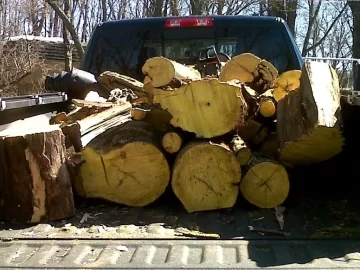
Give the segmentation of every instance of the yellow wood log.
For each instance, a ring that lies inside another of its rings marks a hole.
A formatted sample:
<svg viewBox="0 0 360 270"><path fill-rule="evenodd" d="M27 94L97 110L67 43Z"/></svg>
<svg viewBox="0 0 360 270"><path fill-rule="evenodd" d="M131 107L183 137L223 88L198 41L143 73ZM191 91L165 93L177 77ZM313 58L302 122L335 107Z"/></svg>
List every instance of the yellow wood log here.
<svg viewBox="0 0 360 270"><path fill-rule="evenodd" d="M150 78L153 87L161 87L166 86L170 84L174 78L180 80L200 80L201 76L199 72L193 69L181 64L163 57L154 57L147 60L142 68L142 72Z"/></svg>
<svg viewBox="0 0 360 270"><path fill-rule="evenodd" d="M247 146L243 139L240 136L236 135L235 135L231 141L230 145L234 153L235 154L240 166L244 166L245 165L250 161L251 157L252 156L251 151Z"/></svg>
<svg viewBox="0 0 360 270"><path fill-rule="evenodd" d="M288 176L285 167L278 163L269 159L252 156L253 158L245 169L245 173L243 178L240 183L240 191L244 198L252 204L261 208L273 208L282 204L288 196L290 187Z"/></svg>
<svg viewBox="0 0 360 270"><path fill-rule="evenodd" d="M168 131L170 132L167 132L163 135L161 143L166 152L170 153L171 154L177 153L180 149L183 143L183 140L181 135L177 132L173 131Z"/></svg>
<svg viewBox="0 0 360 270"><path fill-rule="evenodd" d="M81 192L85 193L87 198L101 198L118 203L136 207L144 206L149 204L156 200L165 190L170 180L170 171L168 163L161 149L158 135L154 129L150 124L139 121L129 121L122 125L107 130L99 136L92 140L85 148L82 153L82 158L85 162L81 166L81 185L77 184L76 186L82 186Z"/></svg>
<svg viewBox="0 0 360 270"><path fill-rule="evenodd" d="M340 112L340 100L339 83L337 75L334 69L329 64L318 62L306 62L303 67L301 75L300 90L292 91L278 102L277 117L277 132L279 140L280 158L282 162L294 165L319 163L326 160L341 152L344 141L340 128L341 113Z"/></svg>
<svg viewBox="0 0 360 270"><path fill-rule="evenodd" d="M238 185L241 178L241 170L237 160L233 152L225 145L206 142L192 142L185 146L178 154L174 163L172 180L171 185L175 194L189 213L199 211L219 209L232 207L235 204L239 191Z"/></svg>
<svg viewBox="0 0 360 270"><path fill-rule="evenodd" d="M260 95L259 99L260 113L265 117L271 117L275 116L276 112L276 103L273 97L273 89L270 89Z"/></svg>
<svg viewBox="0 0 360 270"><path fill-rule="evenodd" d="M299 89L300 85L301 70L291 70L283 73L276 79L274 83L274 87L273 96L276 102L277 102L282 99L291 91L293 91Z"/></svg>
<svg viewBox="0 0 360 270"><path fill-rule="evenodd" d="M154 104L160 104L161 108L167 111L172 115L171 124L184 130L195 133L198 138L210 138L223 135L234 129L243 125L247 112L247 105L242 94L241 86L232 82L224 83L220 82L216 79L207 79L209 80L195 81L171 91L164 91L159 89L155 89Z"/></svg>

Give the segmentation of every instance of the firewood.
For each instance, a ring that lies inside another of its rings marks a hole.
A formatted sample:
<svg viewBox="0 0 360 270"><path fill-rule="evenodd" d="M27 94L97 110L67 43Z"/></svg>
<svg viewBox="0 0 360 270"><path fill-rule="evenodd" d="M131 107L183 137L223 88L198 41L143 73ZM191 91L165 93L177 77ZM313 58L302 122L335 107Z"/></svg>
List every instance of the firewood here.
<svg viewBox="0 0 360 270"><path fill-rule="evenodd" d="M262 143L261 143L259 152L264 156L270 158L274 159L278 159L278 149L279 147L277 135L277 134L273 132L269 134L268 135Z"/></svg>
<svg viewBox="0 0 360 270"><path fill-rule="evenodd" d="M275 101L272 93L274 89L270 89L260 95L259 100L259 108L260 106L259 112L265 117L272 117L276 115L276 101Z"/></svg>
<svg viewBox="0 0 360 270"><path fill-rule="evenodd" d="M148 123L149 123L159 130L160 131L165 132L163 133L167 132L170 125L170 122L172 118L172 115L167 111L156 107L151 109L151 111L147 112L146 116L141 120Z"/></svg>
<svg viewBox="0 0 360 270"><path fill-rule="evenodd" d="M235 154L240 166L244 166L245 165L250 161L251 157L252 156L251 151L241 137L237 135L235 135L231 141L231 147L234 153Z"/></svg>
<svg viewBox="0 0 360 270"><path fill-rule="evenodd" d="M171 154L177 153L180 149L183 143L183 139L181 135L178 132L174 131L168 131L170 132L166 132L162 137L161 143L166 152L170 153Z"/></svg>
<svg viewBox="0 0 360 270"><path fill-rule="evenodd" d="M213 143L204 141L206 142L191 142L181 149L176 158L173 168L173 172L171 185L175 194L189 213L197 211L212 210L232 207L236 202L239 191L238 185L241 178L241 169L237 160L233 152L226 145Z"/></svg>
<svg viewBox="0 0 360 270"><path fill-rule="evenodd" d="M136 107L131 109L131 115L132 119L137 120L141 120L145 118L147 113L147 111L140 108L136 108Z"/></svg>
<svg viewBox="0 0 360 270"><path fill-rule="evenodd" d="M291 70L283 73L276 79L274 83L274 87L273 96L276 102L277 102L283 98L291 91L293 91L299 89L300 85L301 70Z"/></svg>
<svg viewBox="0 0 360 270"><path fill-rule="evenodd" d="M256 121L252 118L251 118L246 121L246 124L242 127L238 129L238 135L244 140L253 144L257 145L264 141L268 134L268 128L260 123Z"/></svg>
<svg viewBox="0 0 360 270"><path fill-rule="evenodd" d="M201 80L201 74L195 70L171 60L164 57L154 57L147 60L142 68L142 72L149 77L150 77L151 81L153 87L161 87L166 86L170 84L174 78L180 80Z"/></svg>
<svg viewBox="0 0 360 270"><path fill-rule="evenodd" d="M278 71L269 61L263 60L251 53L244 53L234 57L226 63L220 73L219 80L223 82L230 81L235 79L247 84L249 86L255 90L260 94L269 89L272 85L275 79L278 75Z"/></svg>
<svg viewBox="0 0 360 270"><path fill-rule="evenodd" d="M159 136L154 128L150 124L139 121L129 121L121 125L116 126L107 130L89 142L82 152L82 158L84 162L80 167L81 177L75 180L83 182L81 184L77 183L76 187L81 187L80 192L88 198L100 198L130 206L137 207L148 205L157 199L165 190L170 180L170 171L169 166L164 154L161 150Z"/></svg>
<svg viewBox="0 0 360 270"><path fill-rule="evenodd" d="M53 221L72 217L75 213L71 180L66 164L65 153L65 138L61 130L58 125L50 125L46 126L29 128L25 131L23 130L10 134L5 137L0 138L0 186L2 190L0 194L1 198L0 211L5 221L19 223L33 223Z"/></svg>
<svg viewBox="0 0 360 270"><path fill-rule="evenodd" d="M282 204L288 196L290 187L290 185L287 172L284 166L277 162L266 158L255 155L244 169L243 178L240 183L240 189L241 193L246 200L257 207L264 208L273 208Z"/></svg>
<svg viewBox="0 0 360 270"><path fill-rule="evenodd" d="M316 163L327 160L341 152L344 140L340 130L340 123L341 119L340 104L339 81L336 72L329 64L318 62L306 62L303 66L301 76L300 89L291 92L278 102L277 117L277 134L279 139L280 157L281 161L295 165L303 164L303 165Z"/></svg>
<svg viewBox="0 0 360 270"><path fill-rule="evenodd" d="M247 105L243 97L241 90L241 86L232 82L224 83L220 82L216 79L203 79L205 80L194 81L180 87L172 91L164 91L159 89L155 89L154 104L160 104L161 108L168 111L172 115L171 124L186 131L195 133L198 138L210 138L226 134L237 127L241 127L244 123L244 119L247 114Z"/></svg>
<svg viewBox="0 0 360 270"><path fill-rule="evenodd" d="M118 88L121 90L126 88L130 88L138 97L146 97L147 95L143 88L144 84L130 77L116 73L117 72L104 71L98 78L98 83L104 88L110 92L112 90Z"/></svg>

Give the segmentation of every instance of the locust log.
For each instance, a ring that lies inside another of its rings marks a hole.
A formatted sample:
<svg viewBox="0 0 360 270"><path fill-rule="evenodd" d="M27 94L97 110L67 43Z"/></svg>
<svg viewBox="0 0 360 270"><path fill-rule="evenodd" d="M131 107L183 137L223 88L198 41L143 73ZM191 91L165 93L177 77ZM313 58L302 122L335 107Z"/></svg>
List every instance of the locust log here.
<svg viewBox="0 0 360 270"><path fill-rule="evenodd" d="M180 133L175 131L167 131L162 137L162 138L161 142L164 149L167 153L173 154L178 152L182 146L183 142L183 139Z"/></svg>
<svg viewBox="0 0 360 270"><path fill-rule="evenodd" d="M29 128L25 131L9 134L5 137L0 138L0 178L1 198L0 211L4 220L8 222L19 223L33 223L53 221L72 217L75 213L71 180L66 164L65 151L65 138L60 128L56 125L42 126L44 127Z"/></svg>
<svg viewBox="0 0 360 270"><path fill-rule="evenodd" d="M246 200L252 204L260 208L273 208L282 204L286 199L288 197L290 186L288 174L284 166L272 160L262 157L256 156L255 154L244 170L244 176L240 183L240 189L241 193Z"/></svg>
<svg viewBox="0 0 360 270"><path fill-rule="evenodd" d="M234 153L235 154L240 166L243 166L247 164L250 160L252 155L251 152L250 148L248 148L246 144L242 138L240 136L236 135L232 138L232 139L230 144L231 148Z"/></svg>
<svg viewBox="0 0 360 270"><path fill-rule="evenodd" d="M267 118L274 117L276 114L276 101L274 100L273 93L273 89L270 89L268 90L259 96L259 111L261 115Z"/></svg>
<svg viewBox="0 0 360 270"><path fill-rule="evenodd" d="M268 127L265 126L252 118L251 118L246 121L246 122L244 126L238 129L238 134L243 140L252 144L257 145L263 142L268 135Z"/></svg>
<svg viewBox="0 0 360 270"><path fill-rule="evenodd" d="M176 158L173 168L172 180L171 185L175 194L189 213L197 211L212 210L231 207L235 204L239 191L238 185L241 178L241 169L237 160L234 154L229 147L223 144L219 144L204 141L200 142L191 142L181 149Z"/></svg>
<svg viewBox="0 0 360 270"><path fill-rule="evenodd" d="M156 87L161 87L169 85L174 79L182 81L183 80L187 81L188 80L200 80L201 76L199 72L193 69L181 64L163 57L154 57L147 60L142 68L142 72L151 79L151 83L153 87L158 88Z"/></svg>
<svg viewBox="0 0 360 270"><path fill-rule="evenodd" d="M151 124L140 121L129 121L125 123L111 128L102 133L89 142L82 152L82 160L84 161L80 168L80 176L76 179L82 183L74 185L80 189L80 194L84 194L88 198L100 198L129 206L138 207L144 206L149 204L156 200L165 190L168 185L170 178L170 168L163 152L162 152L158 134Z"/></svg>
<svg viewBox="0 0 360 270"><path fill-rule="evenodd" d="M275 100L277 102L282 99L290 92L299 89L300 85L301 70L291 70L283 73L274 81L274 84L273 97Z"/></svg>
<svg viewBox="0 0 360 270"><path fill-rule="evenodd" d="M230 82L220 82L216 79L203 79L205 80L194 81L175 89L172 91L166 91L159 89L155 89L154 104L160 104L161 108L167 111L172 115L171 124L184 130L189 132L193 132L199 138L210 138L223 135L235 129L244 125L244 119L247 114L247 105L242 94L242 90L241 85Z"/></svg>
<svg viewBox="0 0 360 270"><path fill-rule="evenodd" d="M280 160L288 164L297 165L301 165L317 163L328 159L341 152L344 141L340 128L341 115L340 112L340 100L339 83L337 75L333 68L329 65L325 63L315 62L306 62L303 66L301 76L299 91L291 91L282 99L278 102L277 117L277 133L279 141L280 155Z"/></svg>
<svg viewBox="0 0 360 270"><path fill-rule="evenodd" d="M270 133L268 135L262 143L261 143L259 152L264 156L270 158L274 159L278 159L278 141L277 134L274 132Z"/></svg>

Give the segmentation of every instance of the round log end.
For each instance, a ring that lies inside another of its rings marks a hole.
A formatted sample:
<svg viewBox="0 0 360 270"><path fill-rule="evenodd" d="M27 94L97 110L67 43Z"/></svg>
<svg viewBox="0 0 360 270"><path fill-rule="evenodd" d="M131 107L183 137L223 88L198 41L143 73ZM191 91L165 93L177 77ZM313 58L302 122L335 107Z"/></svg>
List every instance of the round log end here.
<svg viewBox="0 0 360 270"><path fill-rule="evenodd" d="M239 150L237 154L236 155L238 161L241 167L247 165L250 160L252 156L251 150L248 148L244 148L240 150Z"/></svg>
<svg viewBox="0 0 360 270"><path fill-rule="evenodd" d="M274 98L277 102L286 96L288 92L293 91L299 88L300 84L301 70L292 70L282 73L274 82L274 90L273 94Z"/></svg>
<svg viewBox="0 0 360 270"><path fill-rule="evenodd" d="M174 165L172 181L172 188L175 194L188 212L202 211L226 208L232 207L235 203L238 195L239 190L238 185L241 178L241 169L236 158L232 152L220 145L203 142L201 143L191 143L186 146L179 152Z"/></svg>
<svg viewBox="0 0 360 270"><path fill-rule="evenodd" d="M175 75L175 69L172 63L167 58L163 57L154 57L147 60L142 68L143 73L147 75L151 80L153 88L154 87L160 87L168 85L171 82Z"/></svg>
<svg viewBox="0 0 360 270"><path fill-rule="evenodd" d="M273 208L280 205L284 202L288 195L290 186L289 182L288 175L285 168L281 165L273 162L266 162L260 162L250 167L248 171L245 175L240 184L240 190L245 199L254 205L260 208Z"/></svg>
<svg viewBox="0 0 360 270"><path fill-rule="evenodd" d="M140 109L133 108L131 111L131 115L132 119L137 120L141 120L145 118L147 113L148 112Z"/></svg>
<svg viewBox="0 0 360 270"><path fill-rule="evenodd" d="M271 117L275 115L276 111L276 106L272 100L270 99L265 99L260 102L260 113L265 117Z"/></svg>
<svg viewBox="0 0 360 270"><path fill-rule="evenodd" d="M162 141L162 145L166 152L171 153L169 154L177 153L180 149L182 145L182 139L180 135L176 132L168 132L163 136Z"/></svg>

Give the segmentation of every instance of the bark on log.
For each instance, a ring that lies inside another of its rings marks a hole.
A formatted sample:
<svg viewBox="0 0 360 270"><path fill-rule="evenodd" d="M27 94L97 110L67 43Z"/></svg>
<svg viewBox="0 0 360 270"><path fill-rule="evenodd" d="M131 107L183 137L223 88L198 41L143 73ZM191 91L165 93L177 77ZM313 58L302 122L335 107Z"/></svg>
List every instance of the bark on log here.
<svg viewBox="0 0 360 270"><path fill-rule="evenodd" d="M232 207L235 203L238 195L239 190L238 185L241 178L241 169L233 152L227 146L220 144L216 144L209 142L193 142L186 145L178 154L174 163L172 179L172 188L175 194L189 213L199 211L219 209Z"/></svg>
<svg viewBox="0 0 360 270"><path fill-rule="evenodd" d="M285 163L295 165L317 163L328 159L341 152L344 140L340 130L340 123L341 119L340 106L339 81L336 73L332 67L326 63L314 62L306 62L303 67L302 71L300 87L299 91L292 91L278 103L277 118L277 132L279 140L280 154L280 160Z"/></svg>
<svg viewBox="0 0 360 270"><path fill-rule="evenodd" d="M231 147L238 161L240 166L243 166L247 164L250 160L252 155L251 151L241 137L237 135L235 135L231 141Z"/></svg>
<svg viewBox="0 0 360 270"><path fill-rule="evenodd" d="M119 74L115 72L105 71L97 78L99 84L103 87L110 92L112 90L117 88L121 90L125 88L129 88L139 97L147 97L147 93L143 90L144 84L141 82L137 81L137 80L127 76Z"/></svg>
<svg viewBox="0 0 360 270"><path fill-rule="evenodd" d="M65 161L65 138L60 128L54 124L40 128L28 129L27 132L20 132L8 135L7 137L0 138L0 169L1 173L0 184L1 191L0 206L4 221L18 223L33 223L53 221L72 217L75 213L72 189L70 176Z"/></svg>
<svg viewBox="0 0 360 270"><path fill-rule="evenodd" d="M215 79L207 79L209 80L194 81L172 91L164 91L159 89L155 89L154 104L160 104L161 108L168 111L172 115L171 124L184 130L195 133L198 138L210 138L223 135L238 127L244 126L244 119L247 114L247 105L242 94L241 86L230 82L226 83L222 83Z"/></svg>
<svg viewBox="0 0 360 270"><path fill-rule="evenodd" d="M259 105L260 109L259 110L261 115L268 118L270 117L274 117L276 114L276 101L275 101L272 93L274 89L270 89L260 95L259 100Z"/></svg>
<svg viewBox="0 0 360 270"><path fill-rule="evenodd" d="M277 135L276 133L270 133L261 144L260 148L260 152L263 156L274 159L278 159L278 149L279 147Z"/></svg>
<svg viewBox="0 0 360 270"><path fill-rule="evenodd" d="M181 135L177 132L173 131L169 131L164 134L162 138L161 143L163 147L166 152L172 154L176 153L180 150L183 143L183 139Z"/></svg>
<svg viewBox="0 0 360 270"><path fill-rule="evenodd" d="M182 80L201 80L201 74L195 70L171 60L164 57L154 57L147 60L142 68L142 72L146 75L151 79L151 83L153 87L161 87L169 85L173 79Z"/></svg>
<svg viewBox="0 0 360 270"><path fill-rule="evenodd" d="M107 130L92 140L85 148L82 153L82 158L85 162L81 166L81 179L82 183L74 186L78 187L81 186L80 192L84 193L87 198L100 198L130 206L137 207L148 205L154 201L165 191L170 179L170 171L169 166L164 154L161 149L158 135L150 124L139 121L130 121Z"/></svg>
<svg viewBox="0 0 360 270"><path fill-rule="evenodd" d="M284 166L272 160L263 157L253 156L253 157L249 164L245 168L245 173L243 178L240 183L240 191L244 198L252 204L261 208L273 208L282 204L288 196L290 187L290 185L287 172Z"/></svg>

